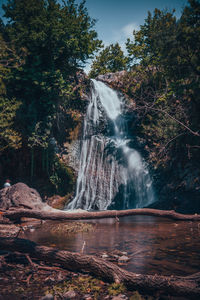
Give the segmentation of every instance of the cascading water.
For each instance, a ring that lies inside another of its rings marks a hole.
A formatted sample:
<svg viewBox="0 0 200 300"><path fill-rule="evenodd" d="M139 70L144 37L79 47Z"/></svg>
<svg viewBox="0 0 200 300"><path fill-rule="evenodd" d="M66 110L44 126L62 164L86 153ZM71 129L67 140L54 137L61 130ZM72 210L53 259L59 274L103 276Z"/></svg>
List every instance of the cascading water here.
<svg viewBox="0 0 200 300"><path fill-rule="evenodd" d="M123 209L144 207L151 203L155 200L152 183L147 166L138 151L129 147L129 141L126 135L126 123L122 115L123 98L118 96L117 92L113 90L100 81L92 80L93 83L92 94L85 118L84 123L84 131L81 150L79 171L76 188L76 195L72 202L68 205L67 209L73 209L82 208L88 210L93 209L104 210L108 208L118 208Z"/></svg>

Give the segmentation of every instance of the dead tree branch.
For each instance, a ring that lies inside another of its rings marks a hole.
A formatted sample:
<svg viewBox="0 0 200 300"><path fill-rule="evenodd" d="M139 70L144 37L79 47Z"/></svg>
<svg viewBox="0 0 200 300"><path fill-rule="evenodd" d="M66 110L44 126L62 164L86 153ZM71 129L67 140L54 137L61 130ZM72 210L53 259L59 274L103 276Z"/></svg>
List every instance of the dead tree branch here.
<svg viewBox="0 0 200 300"><path fill-rule="evenodd" d="M2 238L0 241L0 250L12 251L14 250L23 253L28 253L32 258L36 258L52 264L57 263L63 268L65 268L71 271L80 272L88 272L91 274L108 282L123 283L129 290L137 290L143 293L152 293L159 292L165 295L182 296L186 297L189 299L200 299L200 272L186 277L173 276L147 275L132 273L122 269L114 264L97 257L55 249L50 247L40 246L35 243L28 240L12 238Z"/></svg>

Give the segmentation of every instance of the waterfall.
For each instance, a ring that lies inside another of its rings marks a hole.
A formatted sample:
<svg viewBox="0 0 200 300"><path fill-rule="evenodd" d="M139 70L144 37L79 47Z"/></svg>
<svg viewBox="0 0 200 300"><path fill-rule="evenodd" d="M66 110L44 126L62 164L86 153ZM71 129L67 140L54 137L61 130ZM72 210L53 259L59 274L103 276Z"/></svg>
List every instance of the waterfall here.
<svg viewBox="0 0 200 300"><path fill-rule="evenodd" d="M79 171L77 180L75 197L66 209L73 209L80 208L88 210L94 209L103 210L110 208L116 208L123 209L144 207L153 202L155 197L147 165L139 152L129 146L129 140L127 136L126 122L124 118L122 109L123 105L123 98L118 95L117 92L110 88L100 81L92 80L92 93L84 121L83 138L81 148Z"/></svg>

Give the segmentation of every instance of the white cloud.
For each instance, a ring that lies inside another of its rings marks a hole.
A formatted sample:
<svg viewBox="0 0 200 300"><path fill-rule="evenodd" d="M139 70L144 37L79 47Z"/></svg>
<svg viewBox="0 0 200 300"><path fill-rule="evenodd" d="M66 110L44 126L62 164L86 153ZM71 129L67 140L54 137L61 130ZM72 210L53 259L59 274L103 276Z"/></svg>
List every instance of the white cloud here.
<svg viewBox="0 0 200 300"><path fill-rule="evenodd" d="M118 42L122 49L122 50L126 52L126 48L125 44L127 40L127 38L133 39L133 30L139 30L139 25L138 25L135 23L130 23L124 26L119 30L114 30L113 33L113 41L110 43L114 43Z"/></svg>
<svg viewBox="0 0 200 300"><path fill-rule="evenodd" d="M88 75L89 71L90 73L91 67L91 62L92 64L91 60L89 60L84 68L83 68L85 73Z"/></svg>
<svg viewBox="0 0 200 300"><path fill-rule="evenodd" d="M139 26L135 23L130 23L126 25L121 29L121 34L125 35L124 36L124 37L129 38L131 38L133 35L133 30L139 30Z"/></svg>

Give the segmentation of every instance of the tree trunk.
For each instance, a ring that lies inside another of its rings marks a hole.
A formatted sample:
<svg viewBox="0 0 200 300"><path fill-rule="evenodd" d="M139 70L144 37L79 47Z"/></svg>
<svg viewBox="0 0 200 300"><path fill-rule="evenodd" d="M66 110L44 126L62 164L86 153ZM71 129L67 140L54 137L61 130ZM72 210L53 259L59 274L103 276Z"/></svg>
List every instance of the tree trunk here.
<svg viewBox="0 0 200 300"><path fill-rule="evenodd" d="M34 149L32 146L31 151L31 181L33 179L34 173Z"/></svg>
<svg viewBox="0 0 200 300"><path fill-rule="evenodd" d="M135 209L123 210L119 211L115 210L100 211L92 212L82 211L84 212L78 212L62 211L54 209L48 211L46 210L39 211L35 210L21 209L15 209L9 210L4 212L4 216L12 220L18 220L23 217L29 218L33 218L47 220L76 220L87 219L110 218L114 218L126 216L141 215L155 216L160 217L164 217L175 220L181 220L200 221L200 215L194 214L196 215L186 215L178 213L174 211L168 211L153 209L143 208L141 209Z"/></svg>
<svg viewBox="0 0 200 300"><path fill-rule="evenodd" d="M15 251L28 254L30 257L52 263L60 264L62 267L72 271L87 272L106 281L111 282L123 283L129 290L137 290L140 292L148 294L155 294L155 292L159 292L165 295L182 296L186 297L188 299L200 299L200 273L185 277L173 276L145 275L132 273L122 269L116 265L115 265L100 258L93 256L79 254L66 251L60 251L54 248L48 247L40 246L35 243L28 240L13 238L0 238L0 250Z"/></svg>

